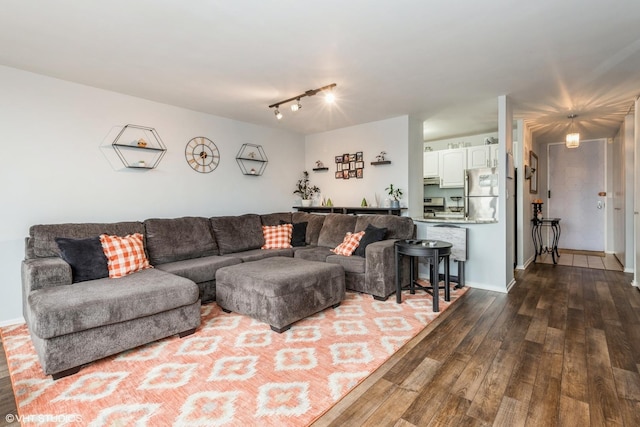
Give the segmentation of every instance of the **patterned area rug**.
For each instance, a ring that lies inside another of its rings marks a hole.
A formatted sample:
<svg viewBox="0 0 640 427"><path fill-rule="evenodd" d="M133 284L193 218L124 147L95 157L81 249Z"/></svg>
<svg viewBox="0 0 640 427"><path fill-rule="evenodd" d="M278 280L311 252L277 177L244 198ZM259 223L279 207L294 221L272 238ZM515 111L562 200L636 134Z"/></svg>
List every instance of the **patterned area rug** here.
<svg viewBox="0 0 640 427"><path fill-rule="evenodd" d="M336 309L329 309L294 324L291 329L281 334L271 331L268 325L237 314L225 314L214 302L202 307L202 324L194 334L182 339L172 337L119 354L88 365L75 375L55 381L43 375L25 324L0 329L8 362L12 384L22 425L78 425L101 426L150 425L203 426L304 426L314 421L369 375L439 314L432 311L432 298L420 290L415 296L403 291L403 304L396 304L394 295L384 302L375 301L371 296L348 292L346 300ZM466 292L465 288L452 291L452 302ZM440 299L440 313L451 304Z"/></svg>

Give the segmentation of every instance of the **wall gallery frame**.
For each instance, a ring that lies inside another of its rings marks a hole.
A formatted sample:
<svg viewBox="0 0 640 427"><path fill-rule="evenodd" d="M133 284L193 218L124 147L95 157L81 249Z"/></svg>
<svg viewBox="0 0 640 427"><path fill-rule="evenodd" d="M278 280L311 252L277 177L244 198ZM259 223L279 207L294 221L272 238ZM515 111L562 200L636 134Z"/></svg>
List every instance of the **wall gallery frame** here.
<svg viewBox="0 0 640 427"><path fill-rule="evenodd" d="M335 176L336 179L352 179L354 178L359 179L363 178L364 161L363 160L363 152L357 152L355 153L347 153L335 156L336 169Z"/></svg>
<svg viewBox="0 0 640 427"><path fill-rule="evenodd" d="M532 151L530 151L529 158L529 164L531 173L530 184L530 193L537 194L538 192L538 156Z"/></svg>

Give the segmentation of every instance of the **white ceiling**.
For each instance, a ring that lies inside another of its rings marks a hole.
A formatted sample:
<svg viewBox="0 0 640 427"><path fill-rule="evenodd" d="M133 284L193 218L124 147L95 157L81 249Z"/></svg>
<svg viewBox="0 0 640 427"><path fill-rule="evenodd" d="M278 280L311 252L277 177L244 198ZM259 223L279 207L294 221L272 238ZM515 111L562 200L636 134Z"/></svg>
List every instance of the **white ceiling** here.
<svg viewBox="0 0 640 427"><path fill-rule="evenodd" d="M569 124L567 115L574 112L582 139L613 137L640 90L640 0L539 0L523 2L504 0L411 1L407 0L220 0L115 0L105 1L67 0L3 0L0 4L0 64L233 119L309 134L408 114L425 120L425 139L430 140L497 130L497 96L508 94L513 101L515 117L527 120L539 141L562 141ZM278 122L267 105L331 83L336 83L337 104L328 108L318 96L302 99L303 109L295 114L283 107L284 118Z"/></svg>

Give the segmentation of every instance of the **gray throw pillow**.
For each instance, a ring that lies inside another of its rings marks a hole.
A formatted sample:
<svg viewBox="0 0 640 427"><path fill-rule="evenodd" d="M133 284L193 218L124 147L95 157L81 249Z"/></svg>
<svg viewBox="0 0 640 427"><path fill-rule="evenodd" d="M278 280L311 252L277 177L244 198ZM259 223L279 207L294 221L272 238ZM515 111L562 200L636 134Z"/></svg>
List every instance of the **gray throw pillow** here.
<svg viewBox="0 0 640 427"><path fill-rule="evenodd" d="M56 236L55 241L59 247L61 256L63 260L70 264L72 271L72 281L73 283L109 277L108 262L102 247L99 236L83 239L62 238Z"/></svg>

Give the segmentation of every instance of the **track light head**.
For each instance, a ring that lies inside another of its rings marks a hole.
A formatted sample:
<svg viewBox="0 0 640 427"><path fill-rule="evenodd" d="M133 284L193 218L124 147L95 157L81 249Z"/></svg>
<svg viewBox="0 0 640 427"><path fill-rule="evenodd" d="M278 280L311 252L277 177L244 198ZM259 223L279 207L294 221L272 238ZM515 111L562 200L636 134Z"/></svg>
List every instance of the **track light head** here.
<svg viewBox="0 0 640 427"><path fill-rule="evenodd" d="M328 103L333 103L335 100L335 96L333 92L334 91L328 91L325 95L325 101Z"/></svg>
<svg viewBox="0 0 640 427"><path fill-rule="evenodd" d="M296 103L291 105L291 110L295 112L302 108L299 97L296 101Z"/></svg>
<svg viewBox="0 0 640 427"><path fill-rule="evenodd" d="M277 119L280 120L281 120L283 116L280 112L278 108L278 106L276 106L274 113Z"/></svg>

